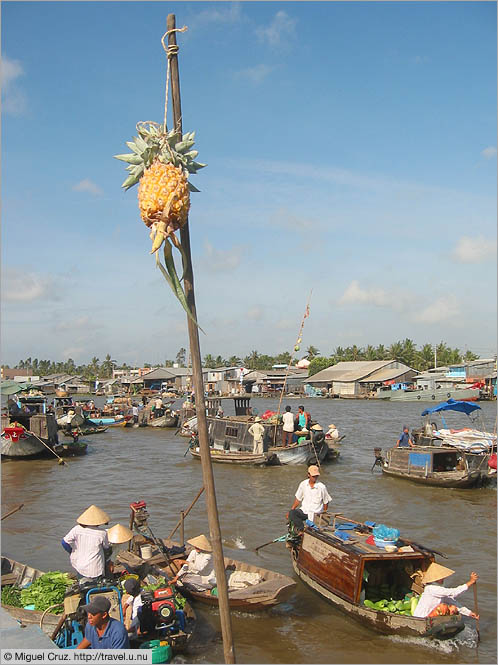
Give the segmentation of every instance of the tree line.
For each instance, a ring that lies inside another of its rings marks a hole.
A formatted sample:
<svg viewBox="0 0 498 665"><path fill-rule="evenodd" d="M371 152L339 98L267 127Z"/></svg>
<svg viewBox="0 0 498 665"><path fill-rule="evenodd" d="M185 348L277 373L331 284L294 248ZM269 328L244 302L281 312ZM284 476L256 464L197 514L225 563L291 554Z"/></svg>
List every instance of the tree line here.
<svg viewBox="0 0 498 665"><path fill-rule="evenodd" d="M386 346L382 345L361 347L355 345L346 347L337 346L329 356L322 356L318 348L311 346L300 352L299 348L294 351L294 356L287 351L273 356L253 351L244 357L233 355L227 358L220 355L206 354L203 359L203 366L207 368L226 367L243 367L253 370L270 370L275 364L286 365L304 355L310 362L308 374L312 375L330 366L342 361L353 361L397 360L418 371L424 371L434 366L434 346L428 343L419 347L408 338L403 341L398 341ZM111 378L114 369L129 370L133 368L125 363L119 364L108 353L102 362L95 356L88 364L76 365L73 359L60 362L28 358L20 361L15 368L27 369L34 375L44 376L49 374L64 373L72 375L80 375L88 379L100 379ZM442 341L436 347L437 366L450 365L478 359L478 355L468 350L463 353L457 348L452 348ZM181 347L173 360L166 359L162 366L171 368L175 363L183 368L190 364L186 349ZM147 362L143 368L157 366Z"/></svg>

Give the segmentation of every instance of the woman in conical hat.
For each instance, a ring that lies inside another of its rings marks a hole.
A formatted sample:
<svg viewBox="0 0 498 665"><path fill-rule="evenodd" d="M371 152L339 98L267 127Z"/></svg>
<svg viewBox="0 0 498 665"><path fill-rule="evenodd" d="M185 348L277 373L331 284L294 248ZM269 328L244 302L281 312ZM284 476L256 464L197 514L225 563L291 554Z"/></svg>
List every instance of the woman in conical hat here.
<svg viewBox="0 0 498 665"><path fill-rule="evenodd" d="M454 603L454 599L469 589L477 581L478 577L477 573L471 572L469 581L459 586L452 588L443 587L444 579L452 575L454 571L432 561L428 568L422 574L421 581L424 586L424 590L413 613L414 617L426 617L430 615L434 612L442 614L448 613L444 605ZM480 616L465 607L452 605L463 615L469 616L477 620ZM437 611L441 605L441 612Z"/></svg>
<svg viewBox="0 0 498 665"><path fill-rule="evenodd" d="M92 504L76 519L77 523L62 540L61 544L70 555L70 563L75 570L79 579L89 580L93 582L98 582L102 580L105 574L105 560L110 557L112 550L108 538L107 532L98 527L109 523L109 517L103 510Z"/></svg>
<svg viewBox="0 0 498 665"><path fill-rule="evenodd" d="M185 561L179 562L183 564L180 569L177 575L171 582L176 583L201 591L212 588L216 585L216 579L213 566L212 546L206 536L202 534L187 541L193 548Z"/></svg>
<svg viewBox="0 0 498 665"><path fill-rule="evenodd" d="M118 523L112 527L107 530L108 539L111 545L117 544L121 544L129 542L133 537L133 532L128 528Z"/></svg>

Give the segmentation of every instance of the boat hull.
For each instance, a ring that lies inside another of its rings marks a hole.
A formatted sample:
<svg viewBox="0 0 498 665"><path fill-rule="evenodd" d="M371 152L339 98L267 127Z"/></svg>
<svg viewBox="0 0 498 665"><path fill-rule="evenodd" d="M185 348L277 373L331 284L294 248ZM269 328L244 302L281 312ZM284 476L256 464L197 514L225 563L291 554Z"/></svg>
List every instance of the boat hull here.
<svg viewBox="0 0 498 665"><path fill-rule="evenodd" d="M415 483L446 488L468 488L473 487L480 482L481 476L479 472L458 472L434 474L428 474L426 478L422 472L405 472L382 467L382 471L386 475L405 479Z"/></svg>
<svg viewBox="0 0 498 665"><path fill-rule="evenodd" d="M11 458L28 458L41 456L48 452L47 448L34 436L27 434L15 442L4 434L1 434L1 456ZM46 442L48 447L50 445Z"/></svg>
<svg viewBox="0 0 498 665"><path fill-rule="evenodd" d="M212 461L216 463L220 463L236 465L257 466L265 466L274 464L278 464L278 461L272 461L272 458L265 455L261 455L243 452L230 452L221 450L217 450L210 449L210 456ZM200 460L201 456L200 450L190 448L190 452L193 458Z"/></svg>
<svg viewBox="0 0 498 665"><path fill-rule="evenodd" d="M391 391L392 394L389 397L390 401L419 401L423 402L444 401L451 398L455 400L466 401L477 401L481 392L476 388L463 388L461 389L428 389L407 391L401 390Z"/></svg>
<svg viewBox="0 0 498 665"><path fill-rule="evenodd" d="M172 416L164 415L154 420L150 420L148 424L153 427L177 428L179 421L179 415Z"/></svg>
<svg viewBox="0 0 498 665"><path fill-rule="evenodd" d="M328 589L299 566L297 561L293 558L293 567L295 572L302 581L339 609L357 621L380 633L443 639L452 637L459 633L464 627L463 619L459 616L424 618L409 617L386 612L375 611L358 604L351 603Z"/></svg>

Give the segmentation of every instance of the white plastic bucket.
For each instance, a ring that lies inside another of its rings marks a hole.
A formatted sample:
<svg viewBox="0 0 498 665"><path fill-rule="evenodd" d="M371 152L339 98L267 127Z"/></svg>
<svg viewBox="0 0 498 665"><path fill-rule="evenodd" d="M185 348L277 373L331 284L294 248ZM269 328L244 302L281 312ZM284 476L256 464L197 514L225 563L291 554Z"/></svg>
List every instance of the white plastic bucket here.
<svg viewBox="0 0 498 665"><path fill-rule="evenodd" d="M140 548L141 553L141 557L144 559L150 559L152 556L152 546L150 545L145 545Z"/></svg>

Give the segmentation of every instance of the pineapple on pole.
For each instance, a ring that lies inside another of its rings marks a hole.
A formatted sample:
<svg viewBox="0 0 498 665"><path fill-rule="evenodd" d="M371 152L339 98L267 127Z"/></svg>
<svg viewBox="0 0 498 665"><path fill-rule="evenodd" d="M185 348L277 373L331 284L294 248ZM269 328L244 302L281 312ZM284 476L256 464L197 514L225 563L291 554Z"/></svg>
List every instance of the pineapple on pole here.
<svg viewBox="0 0 498 665"><path fill-rule="evenodd" d="M226 663L235 663L235 652L233 642L227 583L209 444L199 339L199 327L197 323L188 221L188 214L190 207L190 191L198 191L188 180L188 176L206 165L195 161L198 152L193 149L194 133L182 134L181 103L176 37L177 27L174 13L167 16L167 30L162 40L168 60L164 125L151 122L137 124L138 137L127 143L132 153L115 157L128 163L129 176L122 185L125 190L139 182L138 198L141 216L146 225L151 229L152 251L156 256L156 263L186 312L189 336L202 468L208 519L218 591L221 627ZM174 129L167 131L168 91L170 71ZM180 251L183 269L182 278L178 277L173 257L173 246ZM161 262L158 251L163 246L164 266ZM167 50L163 41L167 35L168 41ZM180 231L180 239L175 235L176 231Z"/></svg>

